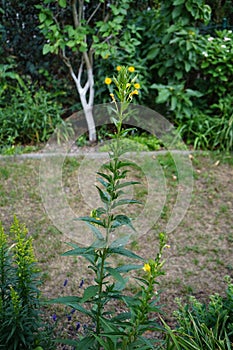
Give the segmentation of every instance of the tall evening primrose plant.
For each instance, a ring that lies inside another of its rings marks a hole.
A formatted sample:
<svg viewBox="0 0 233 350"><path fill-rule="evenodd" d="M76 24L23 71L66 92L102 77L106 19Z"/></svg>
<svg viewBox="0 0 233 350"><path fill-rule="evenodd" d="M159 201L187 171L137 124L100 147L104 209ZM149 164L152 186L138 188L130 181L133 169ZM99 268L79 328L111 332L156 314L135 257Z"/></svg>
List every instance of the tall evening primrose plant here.
<svg viewBox="0 0 233 350"><path fill-rule="evenodd" d="M154 349L155 339L148 339L144 336L147 331L157 330L159 326L154 316L159 311L158 302L158 294L155 288L157 277L163 274L161 258L163 250L166 246L166 239L164 233L159 236L160 244L159 251L155 259L146 260L126 248L130 236L119 232L123 226L128 226L130 230L134 230L130 217L118 211L123 205L138 204L138 200L122 198L124 188L138 183L126 179L129 169L134 163L123 160L121 156L125 153L124 147L120 141L130 131L122 128L123 122L129 111L128 107L134 96L138 94L140 86L134 73L134 67L123 67L117 66L117 76L112 78L106 77L105 82L109 87L113 105L114 117L112 118L116 131L109 155L109 162L103 165L101 171L97 172L99 184L96 188L102 202L102 207L93 209L90 216L80 217L79 220L85 221L95 237L94 242L89 246L85 248L69 242L72 249L63 255L70 256L82 256L87 260L89 269L93 271L95 276L93 285L87 287L81 297L62 297L50 302L62 303L82 313L84 320L89 319L90 326L85 327L85 333L77 332L77 339L70 339L62 340L63 343L71 345L76 349L98 349L114 350L119 349ZM139 270L136 280L139 285L137 295L130 295L124 292L127 281L125 274L135 270ZM131 263L115 267L111 265L112 257L116 261L117 256L135 260L136 264ZM115 304L120 305L118 309Z"/></svg>

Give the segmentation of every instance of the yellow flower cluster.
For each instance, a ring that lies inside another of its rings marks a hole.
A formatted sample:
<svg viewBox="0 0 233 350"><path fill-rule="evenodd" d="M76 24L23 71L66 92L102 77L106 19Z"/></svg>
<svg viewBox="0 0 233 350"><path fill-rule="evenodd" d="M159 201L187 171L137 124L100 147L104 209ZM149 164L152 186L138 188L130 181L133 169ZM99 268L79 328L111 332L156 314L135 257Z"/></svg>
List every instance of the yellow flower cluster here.
<svg viewBox="0 0 233 350"><path fill-rule="evenodd" d="M114 77L113 79L109 77L106 77L104 81L106 85L110 85L113 81L118 87L121 86L121 90L124 89L124 93L123 91L120 93L124 94L121 96L125 96L122 98L128 100L126 101L131 101L134 95L139 95L140 84L136 82L135 83L136 77L131 78L126 74L126 70L127 71L131 73L135 72L135 67L131 66L127 67L128 68L118 65L116 68L117 72L121 72L119 76L121 80L121 84L119 86L118 83L118 79ZM117 102L115 96L111 91L110 96L111 97L113 102ZM128 82L124 80L128 79L132 81ZM119 91L117 94L119 99ZM121 74L122 72L123 70L123 75ZM124 81L123 85L122 81Z"/></svg>
<svg viewBox="0 0 233 350"><path fill-rule="evenodd" d="M149 263L145 263L143 269L145 272L150 273L151 271L151 267Z"/></svg>

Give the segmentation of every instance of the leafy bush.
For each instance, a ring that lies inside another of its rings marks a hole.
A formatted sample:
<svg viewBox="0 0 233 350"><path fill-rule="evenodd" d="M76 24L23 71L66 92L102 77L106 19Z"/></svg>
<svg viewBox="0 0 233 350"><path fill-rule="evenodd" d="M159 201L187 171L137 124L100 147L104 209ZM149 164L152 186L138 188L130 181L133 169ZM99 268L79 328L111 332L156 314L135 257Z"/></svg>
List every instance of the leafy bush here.
<svg viewBox="0 0 233 350"><path fill-rule="evenodd" d="M209 303L207 305L198 301L195 297L190 297L189 303L184 306L180 300L178 300L178 309L174 314L177 324L177 329L172 330L166 325L165 325L167 332L167 350L174 349L210 349L228 350L232 349L233 337L233 284L230 278L226 277L227 286L225 298L217 294L211 295Z"/></svg>
<svg viewBox="0 0 233 350"><path fill-rule="evenodd" d="M32 350L36 346L44 344L50 350L49 341L46 345L46 339L48 335L43 330L44 326L41 320L40 299L39 300L40 293L38 289L40 282L32 245L32 238L27 237L27 230L25 226L21 224L14 217L14 221L10 229L10 234L14 236L15 242L10 246L8 246L7 237L0 222L0 348L10 350Z"/></svg>
<svg viewBox="0 0 233 350"><path fill-rule="evenodd" d="M199 76L197 78L195 84L205 96L207 108L214 103L218 102L220 98L224 98L228 94L232 92L233 84L232 78L233 72L233 54L232 50L233 34L231 30L223 30L221 31L215 31L213 36L207 35L199 35L198 39L199 47L197 51L198 57Z"/></svg>
<svg viewBox="0 0 233 350"><path fill-rule="evenodd" d="M158 12L158 19L154 23L154 29L158 36L152 43L147 55L148 60L156 60L152 65L156 70L156 84L152 84L150 88L158 90L155 102L162 105L162 111L173 123L177 125L183 138L190 144L194 145L195 148L216 149L231 151L233 148L232 143L233 137L232 114L232 96L233 54L232 49L233 35L231 30L213 30L212 36L201 34L200 29L203 25L202 21L207 23L210 19L210 8L202 2L195 0L186 1L182 0L174 0L170 2L165 1Z"/></svg>
<svg viewBox="0 0 233 350"><path fill-rule="evenodd" d="M61 118L62 109L61 105L57 102L57 96L46 91L42 88L38 89L35 85L28 87L24 84L23 86L18 84L14 87L8 84L7 88L4 92L4 95L1 103L0 116L0 146L11 145L18 143L24 144L27 143L36 143L46 141L58 124L64 123ZM10 98L9 95L9 90L10 92Z"/></svg>

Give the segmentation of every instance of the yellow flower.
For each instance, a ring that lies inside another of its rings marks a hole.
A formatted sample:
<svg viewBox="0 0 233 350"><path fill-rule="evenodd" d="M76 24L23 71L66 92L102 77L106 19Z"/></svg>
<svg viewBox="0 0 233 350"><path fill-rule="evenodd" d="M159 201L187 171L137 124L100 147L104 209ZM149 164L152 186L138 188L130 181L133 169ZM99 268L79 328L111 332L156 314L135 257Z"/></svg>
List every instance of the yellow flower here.
<svg viewBox="0 0 233 350"><path fill-rule="evenodd" d="M134 85L135 89L140 89L140 84L139 83L135 83Z"/></svg>
<svg viewBox="0 0 233 350"><path fill-rule="evenodd" d="M121 69L121 66L117 66L116 69L118 71L122 70Z"/></svg>
<svg viewBox="0 0 233 350"><path fill-rule="evenodd" d="M144 271L150 273L151 271L151 266L147 263L145 263L143 269Z"/></svg>
<svg viewBox="0 0 233 350"><path fill-rule="evenodd" d="M128 67L128 71L132 73L136 70L135 69L133 66L129 66L131 67Z"/></svg>
<svg viewBox="0 0 233 350"><path fill-rule="evenodd" d="M112 81L112 79L108 77L106 77L105 80L105 84L110 85Z"/></svg>
<svg viewBox="0 0 233 350"><path fill-rule="evenodd" d="M133 95L138 95L138 90L135 90L130 93Z"/></svg>

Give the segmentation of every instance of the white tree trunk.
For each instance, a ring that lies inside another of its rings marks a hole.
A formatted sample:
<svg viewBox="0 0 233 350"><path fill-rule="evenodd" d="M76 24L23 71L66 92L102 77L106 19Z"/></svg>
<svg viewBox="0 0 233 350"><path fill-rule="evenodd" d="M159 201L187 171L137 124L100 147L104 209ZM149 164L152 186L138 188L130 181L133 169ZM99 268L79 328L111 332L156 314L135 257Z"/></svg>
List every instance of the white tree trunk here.
<svg viewBox="0 0 233 350"><path fill-rule="evenodd" d="M92 68L90 66L87 70L87 81L84 87L81 86L81 77L83 70L83 64L81 64L79 70L78 76L75 74L71 66L69 66L70 72L73 79L75 83L77 90L79 94L84 113L86 120L88 128L89 136L89 141L91 142L95 142L97 138L96 137L96 131L94 119L93 115L94 93L94 81ZM87 94L89 94L88 101L87 100Z"/></svg>

